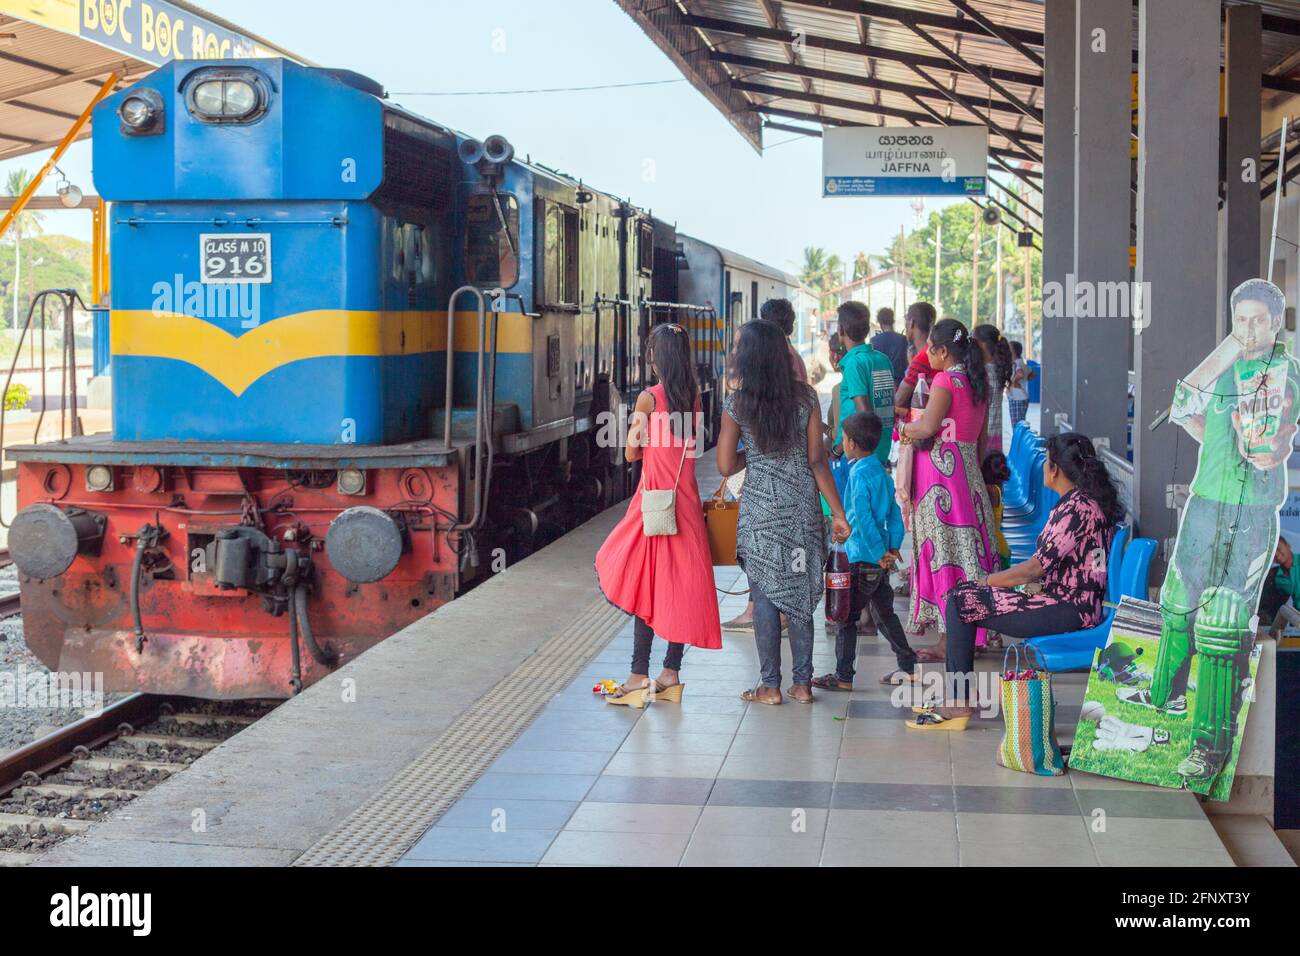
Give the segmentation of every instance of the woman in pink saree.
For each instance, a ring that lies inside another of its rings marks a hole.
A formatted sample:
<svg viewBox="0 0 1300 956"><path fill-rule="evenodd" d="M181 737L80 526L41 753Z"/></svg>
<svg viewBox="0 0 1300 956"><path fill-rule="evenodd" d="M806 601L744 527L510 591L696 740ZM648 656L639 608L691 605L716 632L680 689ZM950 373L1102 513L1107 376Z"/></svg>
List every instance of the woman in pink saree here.
<svg viewBox="0 0 1300 956"><path fill-rule="evenodd" d="M931 366L940 370L934 379L926 408L919 421L908 423L900 431L901 440L915 445L910 510L915 560L912 567L911 627L918 631L934 624L942 636L938 646L917 650L922 661L943 661L946 647L944 612L950 592L963 581L978 581L1001 568L993 531L993 510L979 466L987 445L988 409L991 394L981 350L963 323L948 318L933 326L928 351ZM980 633L977 643L986 643Z"/></svg>

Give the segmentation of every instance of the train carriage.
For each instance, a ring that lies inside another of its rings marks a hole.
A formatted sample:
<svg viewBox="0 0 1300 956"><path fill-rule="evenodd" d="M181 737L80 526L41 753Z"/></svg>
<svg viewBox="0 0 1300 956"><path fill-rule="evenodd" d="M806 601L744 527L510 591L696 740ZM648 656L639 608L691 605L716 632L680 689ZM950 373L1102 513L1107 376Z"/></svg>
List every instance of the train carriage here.
<svg viewBox="0 0 1300 956"><path fill-rule="evenodd" d="M354 74L272 59L170 64L100 104L94 119L95 185L112 206L112 433L10 450L19 467L19 511L10 533L10 551L19 569L27 643L52 670L104 673L109 691L141 690L212 698L285 697L449 600L473 583L629 495L638 475L624 463L612 426L648 379L642 344L653 322L711 316L712 298L680 299L682 255L674 228L575 179L519 159L501 136L480 142L392 106L376 83Z"/></svg>

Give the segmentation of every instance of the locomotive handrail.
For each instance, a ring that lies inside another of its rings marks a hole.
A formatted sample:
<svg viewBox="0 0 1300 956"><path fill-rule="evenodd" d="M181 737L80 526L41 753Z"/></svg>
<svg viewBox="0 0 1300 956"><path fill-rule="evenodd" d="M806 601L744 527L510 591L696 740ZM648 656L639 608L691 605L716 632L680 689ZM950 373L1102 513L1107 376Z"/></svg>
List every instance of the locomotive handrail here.
<svg viewBox="0 0 1300 956"><path fill-rule="evenodd" d="M490 401L494 406L495 374L490 383L485 380L485 363L487 347L487 297L478 287L466 285L453 292L449 301L447 325L447 349L445 402L444 445L450 450L452 446L454 394L456 303L463 294L473 294L477 302L477 318L478 336L475 417L475 467L476 487L472 517L468 522L455 525L451 531L460 532L478 528L484 515L494 453L492 434L489 428L486 445L487 474L484 470L484 405ZM496 327L494 320L490 346L495 369Z"/></svg>
<svg viewBox="0 0 1300 956"><path fill-rule="evenodd" d="M664 302L648 300L642 300L641 305L653 309L679 309L685 311L701 313L710 312L716 313L716 309L710 305L701 305L685 303Z"/></svg>

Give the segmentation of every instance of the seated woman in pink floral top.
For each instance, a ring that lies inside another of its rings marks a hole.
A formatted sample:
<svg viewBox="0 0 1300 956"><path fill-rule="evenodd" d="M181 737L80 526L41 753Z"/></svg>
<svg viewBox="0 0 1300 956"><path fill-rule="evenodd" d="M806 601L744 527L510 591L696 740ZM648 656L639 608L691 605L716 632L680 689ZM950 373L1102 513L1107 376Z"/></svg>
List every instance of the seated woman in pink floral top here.
<svg viewBox="0 0 1300 956"><path fill-rule="evenodd" d="M1115 526L1123 519L1124 510L1108 471L1088 438L1075 432L1049 438L1043 483L1061 496L1037 542L1035 556L1006 570L989 575L984 583L966 582L953 589L946 606L948 705L923 712L907 725L918 730L963 730L973 712L974 676L974 650L977 630L984 627L1013 638L1067 633L1097 625L1104 618L1103 602L1107 587L1107 560Z"/></svg>

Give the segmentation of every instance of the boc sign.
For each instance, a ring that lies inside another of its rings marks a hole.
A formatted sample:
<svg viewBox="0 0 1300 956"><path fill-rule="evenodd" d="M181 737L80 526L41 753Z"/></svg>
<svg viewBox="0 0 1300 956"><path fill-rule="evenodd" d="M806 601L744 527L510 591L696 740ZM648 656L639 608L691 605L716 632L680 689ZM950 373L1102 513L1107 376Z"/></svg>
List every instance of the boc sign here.
<svg viewBox="0 0 1300 956"><path fill-rule="evenodd" d="M193 60L268 57L278 55L253 38L238 33L204 16L193 7L181 7L166 0L0 0L0 14L10 15L88 40L154 65L161 65L172 60Z"/></svg>
<svg viewBox="0 0 1300 956"><path fill-rule="evenodd" d="M988 154L988 132L985 126L955 126L951 127L838 127L825 129L823 139L823 197L863 196L985 196Z"/></svg>

